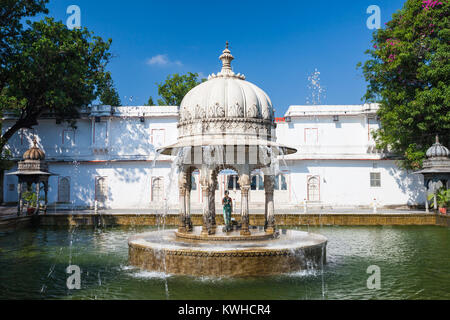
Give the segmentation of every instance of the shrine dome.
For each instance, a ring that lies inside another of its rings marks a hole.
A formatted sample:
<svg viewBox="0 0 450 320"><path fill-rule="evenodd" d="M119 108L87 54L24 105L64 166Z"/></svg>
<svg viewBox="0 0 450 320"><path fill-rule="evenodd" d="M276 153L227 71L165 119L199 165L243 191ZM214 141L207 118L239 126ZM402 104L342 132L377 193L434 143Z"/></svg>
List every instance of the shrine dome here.
<svg viewBox="0 0 450 320"><path fill-rule="evenodd" d="M197 86L188 92L182 101L180 107L180 122L200 119L234 118L253 119L259 119L271 121L274 113L271 100L267 94L261 89L255 85L245 80L245 76L240 73L236 74L232 71L231 62L234 58L231 53L227 46L219 58L222 62L222 69L219 73L210 75L206 81Z"/></svg>
<svg viewBox="0 0 450 320"><path fill-rule="evenodd" d="M227 44L219 58L222 62L222 68L219 73L210 75L206 81L193 88L186 94L181 103L179 109L178 138L175 144L162 148L159 152L166 155L175 155L181 148L190 147L225 146L266 146L286 154L296 153L296 149L281 145L276 142L274 111L271 100L267 94L257 86L245 80L245 76L239 73L234 73L231 67L231 63L234 58L229 49Z"/></svg>
<svg viewBox="0 0 450 320"><path fill-rule="evenodd" d="M449 149L442 145L439 141L439 139L437 135L436 138L436 142L427 150L426 154L427 158L447 158L450 156L450 152Z"/></svg>
<svg viewBox="0 0 450 320"><path fill-rule="evenodd" d="M37 142L35 138L33 141L33 147L32 147L26 151L23 155L23 160L45 160L45 154L41 149L37 147Z"/></svg>

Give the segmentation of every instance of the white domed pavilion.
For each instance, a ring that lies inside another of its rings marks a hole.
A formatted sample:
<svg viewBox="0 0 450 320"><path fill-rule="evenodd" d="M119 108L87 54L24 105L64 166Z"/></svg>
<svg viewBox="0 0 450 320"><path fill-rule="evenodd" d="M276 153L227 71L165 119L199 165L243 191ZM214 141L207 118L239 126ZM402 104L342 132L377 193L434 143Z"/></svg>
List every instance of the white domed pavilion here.
<svg viewBox="0 0 450 320"><path fill-rule="evenodd" d="M229 50L228 43L220 58L223 67L219 73L210 75L206 81L197 86L187 93L180 105L177 142L160 150L161 154L178 156L180 207L180 233L189 233L192 229L190 214L191 175L194 170L199 170L203 201L203 224L202 235L214 235L216 226L215 215L215 191L217 184L217 176L220 171L226 169L234 170L238 174L241 193L241 235L250 236L248 215L249 211L248 195L250 187L250 175L253 170L260 169L264 172L266 233L275 233L275 226L273 196L273 185L274 173L271 165L280 153L285 154L295 153L296 149L281 145L276 142L273 105L269 97L262 89L247 81L244 75L234 73L230 65L234 58Z"/></svg>

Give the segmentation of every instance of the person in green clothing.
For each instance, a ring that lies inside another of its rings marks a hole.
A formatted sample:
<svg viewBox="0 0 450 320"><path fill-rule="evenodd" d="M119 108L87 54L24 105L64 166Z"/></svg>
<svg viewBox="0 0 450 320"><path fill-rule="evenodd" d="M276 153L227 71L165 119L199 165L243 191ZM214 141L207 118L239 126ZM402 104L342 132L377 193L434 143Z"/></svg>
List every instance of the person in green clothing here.
<svg viewBox="0 0 450 320"><path fill-rule="evenodd" d="M222 201L223 209L223 213L225 225L225 230L226 232L231 231L231 222L232 204L232 200L229 196L229 191L225 191L225 196Z"/></svg>

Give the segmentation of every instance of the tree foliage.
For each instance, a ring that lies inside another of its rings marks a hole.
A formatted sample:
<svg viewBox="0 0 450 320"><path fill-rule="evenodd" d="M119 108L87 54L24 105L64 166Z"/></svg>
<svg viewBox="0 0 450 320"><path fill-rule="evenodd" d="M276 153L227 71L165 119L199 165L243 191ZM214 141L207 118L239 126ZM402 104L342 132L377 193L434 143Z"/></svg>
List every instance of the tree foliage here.
<svg viewBox="0 0 450 320"><path fill-rule="evenodd" d="M32 17L39 13L49 13L45 6L48 2L48 0L0 0L0 93L5 86L8 74L8 68L11 62L8 58L13 54L14 48L11 44L12 42L17 40L21 35L23 28L21 21L24 17Z"/></svg>
<svg viewBox="0 0 450 320"><path fill-rule="evenodd" d="M152 96L150 96L146 105L147 106L154 106L155 105L153 100Z"/></svg>
<svg viewBox="0 0 450 320"><path fill-rule="evenodd" d="M121 105L121 101L118 93L115 87L112 79L109 73L106 76L105 84L104 85L100 87L100 100L102 104L107 105L115 106L119 106Z"/></svg>
<svg viewBox="0 0 450 320"><path fill-rule="evenodd" d="M95 36L85 28L70 30L63 24L55 21L51 18L46 18L41 21L29 23L29 27L21 33L21 36L11 42L13 54L8 56L8 78L0 96L0 110L15 113L19 120L2 135L0 145L1 150L12 135L22 128L30 128L37 124L38 118L44 113L50 113L60 120L67 120L76 119L80 108L89 104L100 94L99 89L104 87L106 81L110 78L109 73L104 70L110 58L109 48L111 40L105 41L101 38Z"/></svg>
<svg viewBox="0 0 450 320"><path fill-rule="evenodd" d="M166 80L162 83L157 84L158 86L158 93L161 98L157 100L159 106L179 106L182 100L187 93L196 86L207 79L201 79L200 81L198 74L189 72L188 74L183 75L175 74L167 76Z"/></svg>
<svg viewBox="0 0 450 320"><path fill-rule="evenodd" d="M440 137L442 142L448 146L450 138L450 93L449 89L450 73L449 58L450 54L449 1L435 2L431 5L426 5L420 0L407 0L403 8L393 15L392 20L387 23L385 28L377 30L373 35L373 48L365 52L371 57L362 67L365 78L368 83L367 90L364 99L368 102L380 102L379 114L381 121L381 129L374 133L378 148L385 149L402 156L401 165L407 169L416 169L420 167L425 156L427 148L431 146L437 133Z"/></svg>

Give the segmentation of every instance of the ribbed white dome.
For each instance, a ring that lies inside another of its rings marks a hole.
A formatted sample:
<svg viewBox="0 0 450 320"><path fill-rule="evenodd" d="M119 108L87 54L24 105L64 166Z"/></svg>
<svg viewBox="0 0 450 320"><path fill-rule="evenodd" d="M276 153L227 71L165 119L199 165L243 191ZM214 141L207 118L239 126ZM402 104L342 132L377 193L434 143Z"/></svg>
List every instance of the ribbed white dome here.
<svg viewBox="0 0 450 320"><path fill-rule="evenodd" d="M448 158L450 155L450 151L446 147L439 143L439 140L437 136L436 137L436 142L427 150L426 154L427 158L439 158L443 157L444 158Z"/></svg>
<svg viewBox="0 0 450 320"><path fill-rule="evenodd" d="M217 75L213 74L209 76L207 81L197 86L187 93L180 105L180 120L181 122L199 119L224 118L242 118L272 120L273 116L273 109L271 101L267 94L261 89L255 85L245 80L245 76L240 74L235 74L231 69L231 61L234 59L227 47L220 57L223 63L223 68Z"/></svg>
<svg viewBox="0 0 450 320"><path fill-rule="evenodd" d="M273 115L273 110L271 101L267 94L255 85L249 82L236 77L214 77L192 89L184 98L180 107L180 121L187 121L196 119L219 118L227 117L228 118L254 118L258 119L271 120Z"/></svg>
<svg viewBox="0 0 450 320"><path fill-rule="evenodd" d="M223 65L220 73L210 75L207 81L198 85L187 93L181 103L179 111L180 118L178 124L178 138L176 143L161 149L161 153L167 155L175 155L181 150L188 147L225 146L254 146L269 147L276 152L280 150L285 154L295 153L296 149L276 143L276 127L273 108L270 99L266 93L255 85L245 80L244 75L234 73L231 68L231 62L234 58L228 48L228 43L220 58Z"/></svg>

